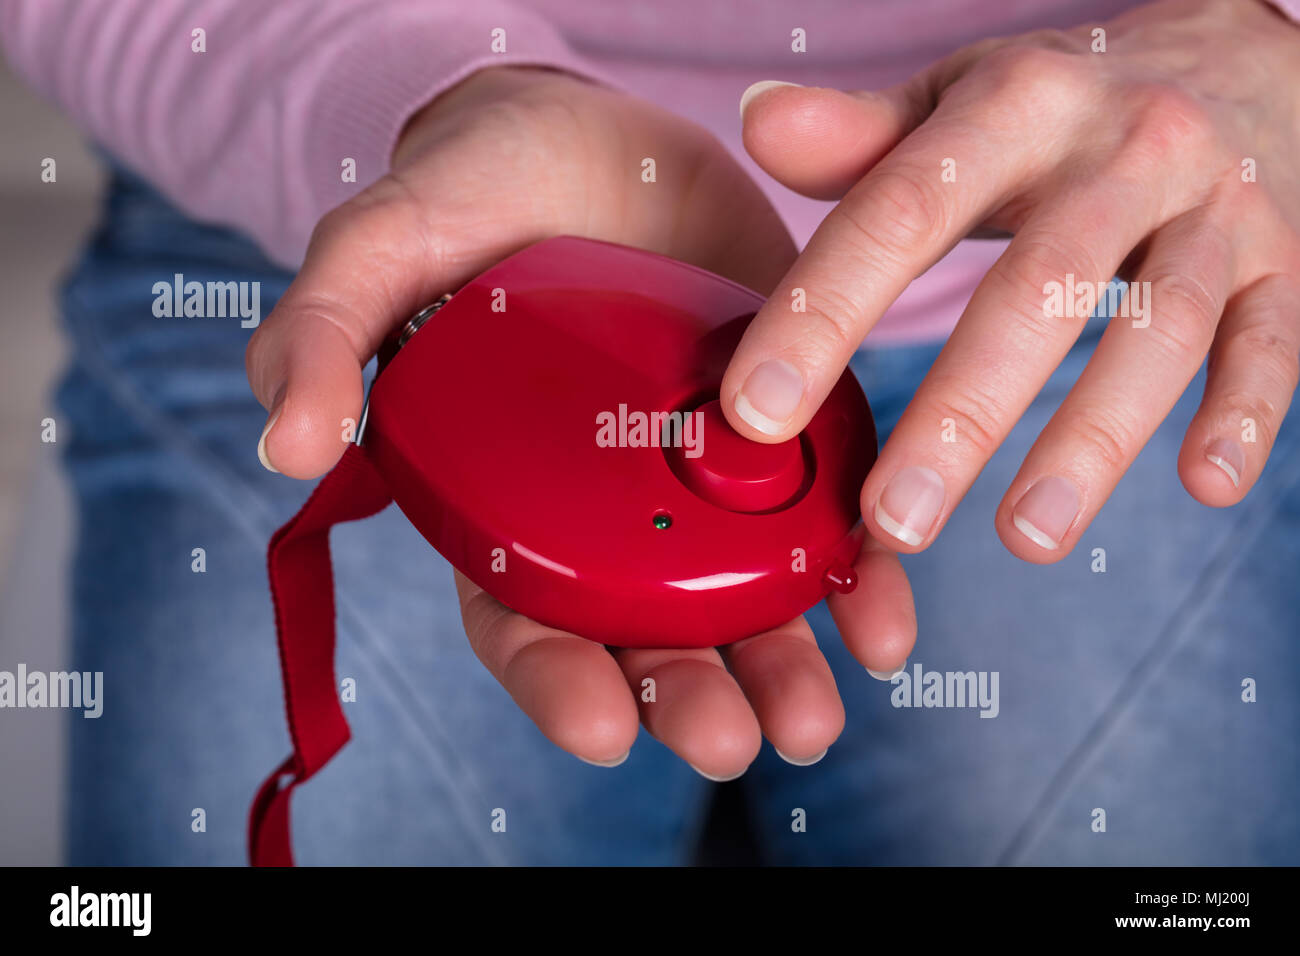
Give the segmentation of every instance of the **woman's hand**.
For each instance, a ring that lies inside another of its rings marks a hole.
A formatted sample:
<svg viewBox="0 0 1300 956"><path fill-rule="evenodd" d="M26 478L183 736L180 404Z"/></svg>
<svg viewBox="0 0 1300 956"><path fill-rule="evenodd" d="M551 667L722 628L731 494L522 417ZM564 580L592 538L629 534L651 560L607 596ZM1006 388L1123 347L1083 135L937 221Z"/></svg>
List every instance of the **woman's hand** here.
<svg viewBox="0 0 1300 956"><path fill-rule="evenodd" d="M801 765L817 762L843 730L845 715L833 675L806 621L801 617L771 631L724 647L689 650L610 649L572 634L543 626L510 610L457 572L456 580L466 632L477 656L545 735L562 748L591 763L615 766L623 761L635 740L639 723L704 776L723 781L744 773L766 737L786 761ZM882 677L904 664L915 640L916 626L910 587L896 555L868 537L855 567L860 583L850 595L832 593L827 602L844 642L855 658ZM655 680L655 701L642 700L643 678Z"/></svg>
<svg viewBox="0 0 1300 956"><path fill-rule="evenodd" d="M411 121L394 154L392 173L321 220L299 275L249 343L249 383L270 414L259 452L267 465L299 479L317 476L332 466L344 450L342 420L358 420L362 403L362 368L396 323L518 249L550 235L573 234L638 246L696 264L767 293L796 258L793 243L761 191L709 133L654 106L559 73L506 67L474 74ZM803 619L718 651L617 651L538 624L507 609L458 573L463 619L474 652L549 739L588 762L620 763L637 737L639 722L701 772L715 778L736 776L754 759L764 734L792 761L807 761L825 751L841 731L845 715L829 668ZM834 595L830 604L847 646L867 668L890 671L903 663L916 636L910 591L896 556L870 540L857 566L860 585L852 595ZM641 679L656 678L657 701L641 702ZM656 160L656 183L641 181L644 157ZM462 361L490 364L493 357L468 355Z"/></svg>
<svg viewBox="0 0 1300 956"><path fill-rule="evenodd" d="M410 121L394 151L391 173L320 219L298 276L251 340L246 357L250 385L270 413L259 451L265 465L295 478L315 478L333 466L344 450L341 421L358 419L362 404L362 368L396 324L512 253L547 236L567 234L624 243L691 262L767 293L795 258L793 242L761 191L708 132L653 105L561 73L527 67L482 70L441 96ZM656 159L656 183L642 182L642 158ZM465 356L465 360L491 362L491 356Z"/></svg>
<svg viewBox="0 0 1300 956"><path fill-rule="evenodd" d="M1104 53L1091 26L988 41L961 51L903 85L876 94L773 85L749 91L743 112L746 148L766 171L790 187L814 197L841 199L748 330L725 376L721 395L730 422L744 434L761 441L780 441L803 429L868 331L909 282L970 233L1014 233L1009 247L977 288L958 325L889 439L862 490L862 512L876 539L912 553L930 545L970 485L1073 344L1088 316L1055 310L1050 291L1102 285L1117 274L1135 283L1132 315L1112 320L1085 371L1031 450L998 509L995 523L1006 546L1021 558L1047 564L1067 554L1209 354L1209 373L1203 402L1185 437L1178 468L1188 492L1206 505L1225 506L1241 500L1259 476L1300 374L1300 28L1260 2L1157 2L1104 25ZM805 290L806 312L791 311L797 289Z"/></svg>

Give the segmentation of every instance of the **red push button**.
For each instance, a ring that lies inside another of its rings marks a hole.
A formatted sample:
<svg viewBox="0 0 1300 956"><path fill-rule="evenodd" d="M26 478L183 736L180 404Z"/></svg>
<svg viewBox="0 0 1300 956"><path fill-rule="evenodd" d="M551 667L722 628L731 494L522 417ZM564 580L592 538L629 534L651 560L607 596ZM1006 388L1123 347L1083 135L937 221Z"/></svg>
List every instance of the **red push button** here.
<svg viewBox="0 0 1300 956"><path fill-rule="evenodd" d="M713 400L696 409L702 416L698 428L703 440L696 445L696 457L687 457L692 449L673 447L665 449L671 469L691 491L706 501L733 512L754 513L777 510L790 503L804 483L805 464L801 443L798 437L779 444L767 444L751 441L736 433L725 419L719 401Z"/></svg>

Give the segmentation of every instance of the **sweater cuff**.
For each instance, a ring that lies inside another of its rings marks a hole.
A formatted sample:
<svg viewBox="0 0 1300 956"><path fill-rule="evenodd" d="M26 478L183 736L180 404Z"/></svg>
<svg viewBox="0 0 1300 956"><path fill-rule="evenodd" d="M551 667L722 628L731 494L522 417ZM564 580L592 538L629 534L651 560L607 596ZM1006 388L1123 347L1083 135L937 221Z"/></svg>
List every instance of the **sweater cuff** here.
<svg viewBox="0 0 1300 956"><path fill-rule="evenodd" d="M553 26L540 17L506 3L477 2L471 12L454 14L419 3L386 5L382 16L368 17L364 28L347 38L303 111L304 123L296 139L302 146L296 162L303 188L287 210L287 221L269 250L278 260L300 264L313 226L324 213L352 197L389 171L390 158L407 120L436 97L479 69L503 65L551 67L611 86L619 85L574 54ZM342 182L343 160L355 160L356 182ZM505 45L505 52L493 52L494 42Z"/></svg>

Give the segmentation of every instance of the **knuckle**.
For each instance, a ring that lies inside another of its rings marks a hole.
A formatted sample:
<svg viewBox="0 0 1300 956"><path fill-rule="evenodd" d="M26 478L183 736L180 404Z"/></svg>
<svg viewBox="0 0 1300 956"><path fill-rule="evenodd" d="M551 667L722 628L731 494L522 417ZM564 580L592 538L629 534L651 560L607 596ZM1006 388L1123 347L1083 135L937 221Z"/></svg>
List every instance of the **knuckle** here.
<svg viewBox="0 0 1300 956"><path fill-rule="evenodd" d="M1236 297L1233 309L1251 318L1246 328L1261 326L1267 330L1286 329L1291 331L1296 341L1300 344L1300 311L1296 308L1300 299L1300 270L1295 275L1285 272L1277 272L1256 281ZM1300 266L1300 257L1296 261Z"/></svg>
<svg viewBox="0 0 1300 956"><path fill-rule="evenodd" d="M303 323L301 328L309 329L314 336L338 336L358 356L373 354L379 343L370 341L363 330L339 312L338 304L328 297L313 293L308 293L294 303L295 319Z"/></svg>
<svg viewBox="0 0 1300 956"><path fill-rule="evenodd" d="M1050 42L1041 38L1032 44L1018 42L1003 46L987 55L974 73L985 85L985 93L1007 104L1015 104L1019 112L1029 110L1040 116L1044 104L1051 104L1056 110L1073 103L1088 92L1092 76L1085 71L1071 41L1055 31L1041 31L1052 36Z"/></svg>
<svg viewBox="0 0 1300 956"><path fill-rule="evenodd" d="M1271 324L1255 323L1234 334L1232 346L1244 351L1250 364L1290 392L1294 390L1300 379L1300 344L1293 335L1283 335Z"/></svg>
<svg viewBox="0 0 1300 956"><path fill-rule="evenodd" d="M317 221L311 232L308 246L312 249L317 249L329 242L332 237L344 232L354 213L351 200L326 211Z"/></svg>
<svg viewBox="0 0 1300 956"><path fill-rule="evenodd" d="M1260 295L1270 298L1279 308L1293 312L1295 308L1295 303L1300 300L1300 276L1283 272L1279 272L1266 277L1258 282L1258 291ZM1296 250L1296 258L1300 261L1300 250ZM1299 234L1295 239L1300 240Z"/></svg>
<svg viewBox="0 0 1300 956"><path fill-rule="evenodd" d="M348 208L347 228L350 234L378 238L404 234L406 230L416 227L419 217L415 214L419 207L419 202L403 179L390 174L379 180L344 205Z"/></svg>
<svg viewBox="0 0 1300 956"><path fill-rule="evenodd" d="M1068 442L1081 449L1080 457L1089 460L1111 473L1122 473L1126 468L1140 445L1135 427L1129 419L1119 413L1114 406L1093 406L1075 415L1067 427Z"/></svg>
<svg viewBox="0 0 1300 956"><path fill-rule="evenodd" d="M833 357L852 353L861 343L863 336L860 326L863 309L853 298L831 284L824 289L809 293L805 323L797 347L801 353L828 360Z"/></svg>
<svg viewBox="0 0 1300 956"><path fill-rule="evenodd" d="M1087 320L1087 316L1081 317L1072 314L1058 315L1045 308L1043 298L1032 299L1027 289L1022 297L1023 301L1004 302L1005 332L1019 348L1038 350L1046 348L1068 336L1072 339Z"/></svg>
<svg viewBox="0 0 1300 956"><path fill-rule="evenodd" d="M1044 51L1060 53L1073 54L1088 52L1089 48L1089 42L1076 35L1063 30L1052 28L1041 28L1023 35L1020 42L1031 44Z"/></svg>
<svg viewBox="0 0 1300 956"><path fill-rule="evenodd" d="M1144 331L1151 332L1154 344L1169 358L1179 363L1194 358L1198 363L1210 347L1222 310L1222 305L1204 285L1187 275L1180 273L1166 273L1144 281L1150 281L1150 305L1153 315L1157 317Z"/></svg>
<svg viewBox="0 0 1300 956"><path fill-rule="evenodd" d="M1203 148L1213 138L1215 126L1208 110L1195 96L1175 86L1164 83L1151 83L1137 86L1128 92L1132 120L1128 140L1130 149L1153 158L1163 158Z"/></svg>
<svg viewBox="0 0 1300 956"><path fill-rule="evenodd" d="M1059 233L1039 232L1032 235L1023 234L1014 241L1008 252L995 263L992 272L1000 286L1026 307L1018 311L1026 321L1042 332L1054 331L1058 326L1056 316L1049 320L1044 304L1044 297L1054 285L1061 285L1075 275L1081 282L1103 274L1092 253L1079 241Z"/></svg>
<svg viewBox="0 0 1300 956"><path fill-rule="evenodd" d="M1249 391L1239 388L1230 388L1218 397L1218 407L1224 410L1224 418L1235 423L1244 421L1248 419L1253 422L1258 437L1265 448L1272 448L1276 431L1280 425L1283 415L1277 405L1254 391Z"/></svg>
<svg viewBox="0 0 1300 956"><path fill-rule="evenodd" d="M880 167L864 180L866 201L859 216L845 209L845 216L869 247L884 251L891 259L900 259L944 232L948 220L946 200L941 191L937 175L929 175L917 169L896 164Z"/></svg>
<svg viewBox="0 0 1300 956"><path fill-rule="evenodd" d="M389 185L392 177L386 177L347 201L329 210L318 220L311 234L309 248L316 253L357 243L360 237L382 234L393 229L392 212L399 206L393 187Z"/></svg>
<svg viewBox="0 0 1300 956"><path fill-rule="evenodd" d="M1001 405L991 391L982 390L974 382L940 386L942 397L935 397L930 404L932 420L937 424L951 418L961 442L973 448L980 461L990 459L1003 440Z"/></svg>

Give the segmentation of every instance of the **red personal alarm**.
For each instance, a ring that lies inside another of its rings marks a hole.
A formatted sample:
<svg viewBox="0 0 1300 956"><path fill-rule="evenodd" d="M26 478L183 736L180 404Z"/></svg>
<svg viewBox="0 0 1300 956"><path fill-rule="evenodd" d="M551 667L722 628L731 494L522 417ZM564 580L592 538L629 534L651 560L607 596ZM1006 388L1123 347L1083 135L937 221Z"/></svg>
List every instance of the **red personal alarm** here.
<svg viewBox="0 0 1300 956"><path fill-rule="evenodd" d="M858 496L876 451L873 421L861 389L847 370L802 435L781 444L761 444L741 437L726 423L717 400L721 377L747 324L764 300L752 291L700 269L641 250L564 236L534 244L479 276L402 334L405 339L374 382L361 443L404 513L449 562L499 601L530 618L609 645L629 647L701 647L728 643L784 624L818 602L835 582L851 587L850 570L863 541Z"/></svg>
<svg viewBox="0 0 1300 956"><path fill-rule="evenodd" d="M253 809L249 848L255 862L289 863L288 793L327 761L348 737L333 676L333 613L327 535L331 524L369 516L394 500L415 527L455 567L502 603L531 619L605 644L626 647L702 647L724 644L767 631L800 615L833 589L853 589L852 567L864 539L858 496L877 449L868 403L850 370L845 372L801 435L780 444L757 443L737 435L721 413L718 385L745 328L764 300L751 290L687 264L629 247L562 236L528 246L415 316L384 345L356 441L295 518L272 538L269 561L294 755L264 786Z"/></svg>

